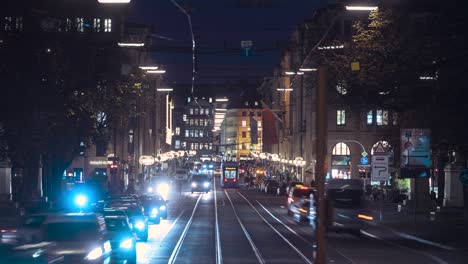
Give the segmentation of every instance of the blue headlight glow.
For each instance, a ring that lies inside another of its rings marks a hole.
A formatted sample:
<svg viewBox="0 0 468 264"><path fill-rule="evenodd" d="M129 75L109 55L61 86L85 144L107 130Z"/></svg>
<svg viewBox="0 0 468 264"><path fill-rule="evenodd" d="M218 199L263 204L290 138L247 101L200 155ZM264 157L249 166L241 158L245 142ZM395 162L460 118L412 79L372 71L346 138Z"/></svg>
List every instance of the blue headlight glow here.
<svg viewBox="0 0 468 264"><path fill-rule="evenodd" d="M87 197L81 194L79 195L75 198L75 201L76 205L80 206L81 207L85 206L88 200Z"/></svg>
<svg viewBox="0 0 468 264"><path fill-rule="evenodd" d="M157 215L158 213L158 209L157 208L153 208L151 212L151 215Z"/></svg>
<svg viewBox="0 0 468 264"><path fill-rule="evenodd" d="M194 182L190 185L193 187L197 187L197 183Z"/></svg>
<svg viewBox="0 0 468 264"><path fill-rule="evenodd" d="M210 183L208 182L204 182L203 185L205 188L209 187Z"/></svg>
<svg viewBox="0 0 468 264"><path fill-rule="evenodd" d="M209 165L209 168L213 168L214 166L213 165Z"/></svg>
<svg viewBox="0 0 468 264"><path fill-rule="evenodd" d="M136 223L135 226L137 229L144 229L145 225L145 223L141 221L140 221Z"/></svg>
<svg viewBox="0 0 468 264"><path fill-rule="evenodd" d="M120 243L120 248L131 249L133 246L133 241L130 237L129 239L127 239Z"/></svg>
<svg viewBox="0 0 468 264"><path fill-rule="evenodd" d="M161 205L163 206L160 206L159 210L163 211L166 210L166 206L165 205Z"/></svg>

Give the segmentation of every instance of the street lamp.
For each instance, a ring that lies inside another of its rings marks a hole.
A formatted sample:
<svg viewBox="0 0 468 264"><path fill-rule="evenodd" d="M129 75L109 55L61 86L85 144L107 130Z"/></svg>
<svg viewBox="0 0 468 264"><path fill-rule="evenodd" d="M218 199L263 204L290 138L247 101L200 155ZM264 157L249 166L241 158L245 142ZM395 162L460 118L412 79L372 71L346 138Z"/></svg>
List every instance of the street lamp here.
<svg viewBox="0 0 468 264"><path fill-rule="evenodd" d="M157 91L160 92L172 92L173 90L173 88L157 88Z"/></svg>
<svg viewBox="0 0 468 264"><path fill-rule="evenodd" d="M162 74L166 73L166 70L147 70L146 73L153 74Z"/></svg>
<svg viewBox="0 0 468 264"><path fill-rule="evenodd" d="M146 44L143 43L137 42L120 42L118 43L117 43L119 47L142 47Z"/></svg>
<svg viewBox="0 0 468 264"><path fill-rule="evenodd" d="M98 0L99 3L104 4L127 4L131 2L131 0Z"/></svg>
<svg viewBox="0 0 468 264"><path fill-rule="evenodd" d="M317 71L317 68L300 68L299 71L304 72L310 72Z"/></svg>
<svg viewBox="0 0 468 264"><path fill-rule="evenodd" d="M378 7L376 6L345 6L346 10L349 11L373 11L378 9Z"/></svg>
<svg viewBox="0 0 468 264"><path fill-rule="evenodd" d="M282 92L289 92L294 90L291 88L277 88L277 91Z"/></svg>
<svg viewBox="0 0 468 264"><path fill-rule="evenodd" d="M158 66L139 66L140 69L145 70L157 70L158 68Z"/></svg>

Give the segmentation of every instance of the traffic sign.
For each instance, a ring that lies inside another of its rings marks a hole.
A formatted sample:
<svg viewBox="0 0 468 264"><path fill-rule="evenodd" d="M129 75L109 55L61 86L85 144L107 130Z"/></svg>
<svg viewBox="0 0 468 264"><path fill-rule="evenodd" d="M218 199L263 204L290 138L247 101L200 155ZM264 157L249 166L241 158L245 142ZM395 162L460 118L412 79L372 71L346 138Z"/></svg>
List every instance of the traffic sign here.
<svg viewBox="0 0 468 264"><path fill-rule="evenodd" d="M368 158L366 157L362 157L360 161L362 162L360 163L364 165L368 164Z"/></svg>
<svg viewBox="0 0 468 264"><path fill-rule="evenodd" d="M459 176L459 180L464 184L468 184L468 169L466 169L462 171Z"/></svg>
<svg viewBox="0 0 468 264"><path fill-rule="evenodd" d="M430 135L431 131L428 129L401 129L401 168L415 167L422 168L431 168L431 152Z"/></svg>
<svg viewBox="0 0 468 264"><path fill-rule="evenodd" d="M387 153L386 149L385 148L382 143L383 142L378 142L378 144L375 148L374 150L374 154L380 154Z"/></svg>
<svg viewBox="0 0 468 264"><path fill-rule="evenodd" d="M246 56L247 57L252 55L252 51L253 41L249 40L245 40L247 41L241 41L241 47L243 51L244 56Z"/></svg>
<svg viewBox="0 0 468 264"><path fill-rule="evenodd" d="M365 151L364 151L361 153L362 157L367 157L368 155L369 154Z"/></svg>
<svg viewBox="0 0 468 264"><path fill-rule="evenodd" d="M388 165L388 156L378 156L374 155L373 157L372 155L371 173L371 177L372 181L388 181L390 178L389 170Z"/></svg>

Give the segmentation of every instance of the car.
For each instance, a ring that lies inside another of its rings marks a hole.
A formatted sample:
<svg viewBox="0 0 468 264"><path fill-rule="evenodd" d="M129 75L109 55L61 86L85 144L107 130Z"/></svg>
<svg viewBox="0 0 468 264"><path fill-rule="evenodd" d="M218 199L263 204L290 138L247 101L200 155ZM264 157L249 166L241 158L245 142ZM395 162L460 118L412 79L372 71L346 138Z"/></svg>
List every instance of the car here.
<svg viewBox="0 0 468 264"><path fill-rule="evenodd" d="M124 260L130 264L136 264L137 258L136 241L137 239L126 216L104 216L105 220L106 226L109 236L112 250L112 260Z"/></svg>
<svg viewBox="0 0 468 264"><path fill-rule="evenodd" d="M279 182L275 180L269 180L266 185L265 188L265 193L268 194L276 194L280 186L279 187Z"/></svg>
<svg viewBox="0 0 468 264"><path fill-rule="evenodd" d="M48 215L42 225L43 236L45 241L56 243L52 253L58 255L62 255L65 263L109 263L112 250L107 231L104 218L101 214L91 213L61 213Z"/></svg>
<svg viewBox="0 0 468 264"><path fill-rule="evenodd" d="M43 240L42 237L41 227L43 223L46 219L49 214L47 213L43 213L39 214L33 214L25 216L25 217L21 225L18 226L17 231L17 235L20 242L25 243L37 243Z"/></svg>
<svg viewBox="0 0 468 264"><path fill-rule="evenodd" d="M167 203L163 198L161 195L144 195L146 196L141 196L142 204L144 208L145 215L148 217L149 221L153 223L158 224L160 223L160 219L167 219Z"/></svg>
<svg viewBox="0 0 468 264"><path fill-rule="evenodd" d="M55 249L55 243L47 242L40 242L42 243L28 244L0 244L0 253L1 259L0 263L30 264L58 263L65 263L63 255L57 254L57 251L53 249Z"/></svg>
<svg viewBox="0 0 468 264"><path fill-rule="evenodd" d="M111 208L105 208L100 212L104 217L111 216L121 216L126 217L128 218L127 214L123 210Z"/></svg>
<svg viewBox="0 0 468 264"><path fill-rule="evenodd" d="M288 195L287 202L286 204L287 214L290 215L292 214L291 208L291 204L292 204L299 201L304 198L309 199L312 193L313 193L313 189L309 187L305 186L298 186L290 188Z"/></svg>
<svg viewBox="0 0 468 264"><path fill-rule="evenodd" d="M294 187L300 186L304 186L306 185L302 182L298 181L293 181L289 183L288 182L286 189L286 193L289 193L290 189Z"/></svg>
<svg viewBox="0 0 468 264"><path fill-rule="evenodd" d="M176 169L175 174L175 179L181 181L186 181L188 177L188 175L187 170L183 169Z"/></svg>
<svg viewBox="0 0 468 264"><path fill-rule="evenodd" d="M328 219L329 229L336 229L342 231L346 231L355 234L360 235L360 231L365 224L373 221L374 217L372 211L367 206L366 201L364 198L364 184L362 179L331 179L326 181L325 188L329 208L330 219Z"/></svg>
<svg viewBox="0 0 468 264"><path fill-rule="evenodd" d="M294 219L299 222L309 222L310 216L310 208L311 206L310 199L306 198L303 198L291 203L290 207L291 215L292 213Z"/></svg>
<svg viewBox="0 0 468 264"><path fill-rule="evenodd" d="M144 213L144 208L140 204L134 203L118 203L118 201L114 201L111 205L110 203L107 208L111 208L121 210L123 210L129 219L132 229L136 235L138 239L144 242L148 241L148 220Z"/></svg>
<svg viewBox="0 0 468 264"><path fill-rule="evenodd" d="M208 193L209 192L211 188L211 184L210 179L208 175L201 174L197 174L192 176L191 187L191 193L198 192L204 192Z"/></svg>

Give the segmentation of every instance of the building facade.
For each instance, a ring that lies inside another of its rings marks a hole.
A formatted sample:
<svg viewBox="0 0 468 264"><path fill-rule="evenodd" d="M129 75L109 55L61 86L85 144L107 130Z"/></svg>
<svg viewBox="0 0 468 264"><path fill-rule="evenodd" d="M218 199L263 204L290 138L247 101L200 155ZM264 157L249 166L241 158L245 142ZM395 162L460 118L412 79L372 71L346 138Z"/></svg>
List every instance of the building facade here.
<svg viewBox="0 0 468 264"><path fill-rule="evenodd" d="M213 143L214 115L213 98L197 97L189 97L186 102L185 109L183 116L184 124L184 133L185 150L192 150L196 151L198 157L210 157L214 154Z"/></svg>

